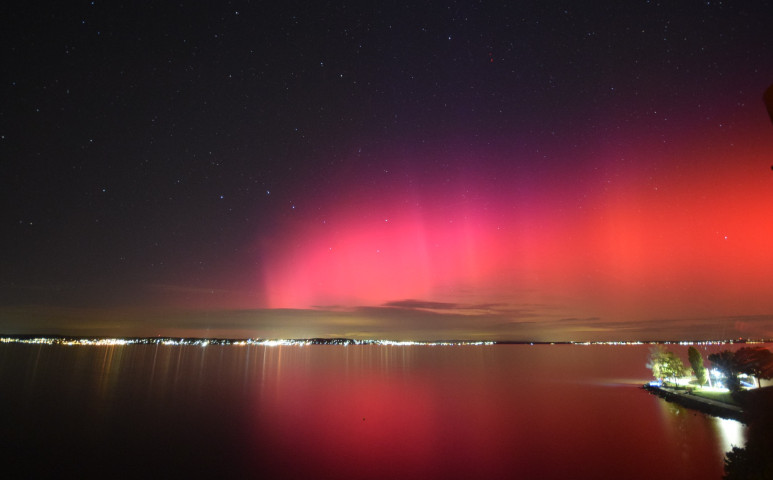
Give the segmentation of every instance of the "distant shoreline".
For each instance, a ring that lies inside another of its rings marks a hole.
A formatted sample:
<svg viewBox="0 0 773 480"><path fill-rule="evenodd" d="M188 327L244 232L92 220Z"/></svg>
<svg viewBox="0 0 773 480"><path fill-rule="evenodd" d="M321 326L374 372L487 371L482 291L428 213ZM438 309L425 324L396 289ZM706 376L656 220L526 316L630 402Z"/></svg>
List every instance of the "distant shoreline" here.
<svg viewBox="0 0 773 480"><path fill-rule="evenodd" d="M54 334L0 334L0 343L70 344L91 345L118 344L157 344L161 343L185 345L241 345L245 344L270 345L401 345L409 346L414 345L608 345L612 346L627 345L715 345L759 343L773 343L773 339L736 339L714 340L658 340L636 341L560 341L468 340L453 339L443 340L413 340L369 339L356 339L341 337L330 338L324 337L285 339L247 338L176 337L168 336L142 337L129 336L125 337L93 336L85 336Z"/></svg>

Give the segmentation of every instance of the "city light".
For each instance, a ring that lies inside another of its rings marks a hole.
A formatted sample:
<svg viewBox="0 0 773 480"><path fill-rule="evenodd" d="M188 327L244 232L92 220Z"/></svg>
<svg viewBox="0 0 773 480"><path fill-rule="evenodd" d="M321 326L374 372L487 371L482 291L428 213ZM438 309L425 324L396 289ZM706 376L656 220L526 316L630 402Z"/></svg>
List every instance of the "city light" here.
<svg viewBox="0 0 773 480"><path fill-rule="evenodd" d="M737 340L683 341L593 341L577 342L571 341L559 342L491 341L476 341L454 340L424 341L377 339L323 338L295 339L268 339L256 338L242 339L192 338L154 337L120 338L25 336L7 336L0 337L0 343L38 344L76 346L115 346L136 344L145 345L188 346L230 345L239 346L253 345L271 347L284 346L331 345L347 346L352 345L410 346L485 346L509 344L546 345L598 345L621 346L654 345L659 344L672 345L717 345L743 343L771 343L773 340Z"/></svg>

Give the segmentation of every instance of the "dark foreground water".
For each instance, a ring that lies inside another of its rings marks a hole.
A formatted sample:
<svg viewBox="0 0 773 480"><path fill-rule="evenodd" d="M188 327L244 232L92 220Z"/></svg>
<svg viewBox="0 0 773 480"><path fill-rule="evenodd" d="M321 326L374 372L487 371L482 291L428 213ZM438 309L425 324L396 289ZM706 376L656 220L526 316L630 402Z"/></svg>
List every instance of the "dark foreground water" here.
<svg viewBox="0 0 773 480"><path fill-rule="evenodd" d="M246 478L623 478L720 479L725 451L744 443L746 428L738 422L713 418L672 405L637 388L648 379L646 346L345 346L88 346L72 346L0 344L0 428L5 474L78 478L228 476Z"/></svg>

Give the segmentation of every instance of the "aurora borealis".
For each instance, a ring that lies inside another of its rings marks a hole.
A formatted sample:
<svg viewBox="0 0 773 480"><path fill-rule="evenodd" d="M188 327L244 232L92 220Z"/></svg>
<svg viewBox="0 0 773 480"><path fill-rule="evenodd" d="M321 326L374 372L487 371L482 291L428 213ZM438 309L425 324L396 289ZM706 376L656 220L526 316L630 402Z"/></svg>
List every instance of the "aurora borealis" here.
<svg viewBox="0 0 773 480"><path fill-rule="evenodd" d="M582 340L773 337L773 129L761 96L773 79L772 7L768 2L664 4L636 1L595 3L582 8L552 1L517 6L453 1L420 6L295 3L281 5L234 2L218 6L100 3L4 6L1 130L3 235L0 257L0 330L4 333L290 337L336 336L401 339Z"/></svg>

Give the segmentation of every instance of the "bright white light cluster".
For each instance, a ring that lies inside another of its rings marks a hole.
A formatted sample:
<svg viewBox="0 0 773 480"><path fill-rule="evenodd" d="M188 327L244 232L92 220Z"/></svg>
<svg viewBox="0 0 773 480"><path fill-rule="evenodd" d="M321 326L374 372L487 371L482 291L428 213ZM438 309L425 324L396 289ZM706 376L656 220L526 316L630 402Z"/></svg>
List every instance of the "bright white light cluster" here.
<svg viewBox="0 0 773 480"><path fill-rule="evenodd" d="M110 338L108 339L87 339L71 340L67 340L60 342L60 344L67 345L94 345L98 346L103 345L123 345L135 343L133 340L122 339L118 338Z"/></svg>
<svg viewBox="0 0 773 480"><path fill-rule="evenodd" d="M112 338L88 339L89 338L77 339L49 338L50 337L24 338L2 337L0 343L44 344L50 345L54 344L72 346L75 345L93 345L97 346L108 345L123 345L137 343L137 340L132 339Z"/></svg>
<svg viewBox="0 0 773 480"><path fill-rule="evenodd" d="M276 340L248 340L248 343L255 345L267 346L271 347L276 346L303 345L309 344L306 342L297 342L292 340L282 339Z"/></svg>
<svg viewBox="0 0 773 480"><path fill-rule="evenodd" d="M38 344L47 344L49 345L55 343L56 339L44 338L43 337L39 338L24 339L9 337L0 337L0 343L15 343Z"/></svg>
<svg viewBox="0 0 773 480"><path fill-rule="evenodd" d="M0 343L44 344L49 345L84 346L117 346L133 344L156 344L177 346L182 345L196 345L204 347L212 343L223 344L231 344L231 341L223 340L201 339L183 339L161 338L67 338L45 337L24 338L6 337L0 337ZM244 344L243 340L242 342L232 342L235 344Z"/></svg>

